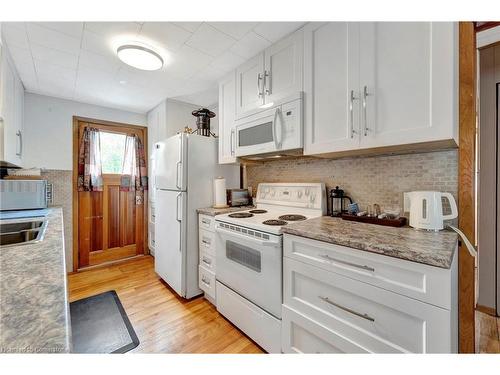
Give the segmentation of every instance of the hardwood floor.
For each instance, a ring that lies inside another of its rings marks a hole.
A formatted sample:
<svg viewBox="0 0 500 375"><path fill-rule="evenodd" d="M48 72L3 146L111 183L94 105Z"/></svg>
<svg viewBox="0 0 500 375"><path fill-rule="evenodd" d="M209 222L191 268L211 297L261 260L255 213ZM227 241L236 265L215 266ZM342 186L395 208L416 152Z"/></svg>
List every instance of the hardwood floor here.
<svg viewBox="0 0 500 375"><path fill-rule="evenodd" d="M476 310L476 353L500 353L500 317L495 317Z"/></svg>
<svg viewBox="0 0 500 375"><path fill-rule="evenodd" d="M117 264L68 275L70 302L110 290L116 290L141 343L133 352L144 353L263 353L262 349L247 337L216 311L215 307L203 298L197 298L187 301L178 296L154 273L153 257L146 256Z"/></svg>

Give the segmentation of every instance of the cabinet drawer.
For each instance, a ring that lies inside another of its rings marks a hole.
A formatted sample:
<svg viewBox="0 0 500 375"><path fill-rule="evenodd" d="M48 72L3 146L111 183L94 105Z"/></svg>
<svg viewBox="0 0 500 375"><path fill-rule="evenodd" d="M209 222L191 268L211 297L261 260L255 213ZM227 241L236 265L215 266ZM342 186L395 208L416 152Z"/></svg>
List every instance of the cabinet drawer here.
<svg viewBox="0 0 500 375"><path fill-rule="evenodd" d="M206 294L215 299L216 296L215 291L215 275L214 273L209 271L202 266L200 264L199 269L199 286Z"/></svg>
<svg viewBox="0 0 500 375"><path fill-rule="evenodd" d="M205 268L206 269L214 273L216 273L216 258L215 254L209 252L204 250L205 249L200 248L200 255L199 264Z"/></svg>
<svg viewBox="0 0 500 375"><path fill-rule="evenodd" d="M215 233L202 229L200 229L199 234L199 245L200 253L203 251L207 252L215 256Z"/></svg>
<svg viewBox="0 0 500 375"><path fill-rule="evenodd" d="M444 269L368 252L338 245L291 235L284 235L284 256L290 258L373 285L428 303L447 309L452 309L452 287L454 274L450 271L456 266L455 260L451 269Z"/></svg>
<svg viewBox="0 0 500 375"><path fill-rule="evenodd" d="M452 352L452 320L450 311L409 298L332 272L328 272L301 262L284 258L284 305L319 323L335 333L360 345L368 351L378 353L392 353L396 352L411 353L442 352L447 353Z"/></svg>
<svg viewBox="0 0 500 375"><path fill-rule="evenodd" d="M368 353L366 349L346 339L345 338L307 318L301 314L283 305L282 316L282 348L284 353Z"/></svg>
<svg viewBox="0 0 500 375"><path fill-rule="evenodd" d="M200 214L199 217L199 228L213 232L215 232L215 217Z"/></svg>

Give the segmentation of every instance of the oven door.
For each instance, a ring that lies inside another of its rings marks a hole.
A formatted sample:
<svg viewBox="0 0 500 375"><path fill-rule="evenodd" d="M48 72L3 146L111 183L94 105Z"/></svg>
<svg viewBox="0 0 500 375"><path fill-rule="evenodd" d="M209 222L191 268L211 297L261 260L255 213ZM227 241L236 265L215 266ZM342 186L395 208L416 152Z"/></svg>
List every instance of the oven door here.
<svg viewBox="0 0 500 375"><path fill-rule="evenodd" d="M261 239L257 238L255 231L245 230L253 234L244 234L240 232L235 232L236 228L227 224L218 222L216 228L216 262L217 266L216 279L242 296L276 317L281 319L282 289L282 237L275 235L260 233ZM269 239L262 239L263 234Z"/></svg>

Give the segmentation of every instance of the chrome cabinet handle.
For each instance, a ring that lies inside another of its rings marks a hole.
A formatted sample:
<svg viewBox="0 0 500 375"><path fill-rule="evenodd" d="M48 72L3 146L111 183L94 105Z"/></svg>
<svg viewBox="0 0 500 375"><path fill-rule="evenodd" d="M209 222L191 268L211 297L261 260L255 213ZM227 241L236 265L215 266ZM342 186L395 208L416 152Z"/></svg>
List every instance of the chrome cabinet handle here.
<svg viewBox="0 0 500 375"><path fill-rule="evenodd" d="M350 138L354 138L354 135L357 133L355 129L354 128L354 119L353 115L354 105L354 100L358 100L359 99L354 96L354 90L351 90L350 93L349 103L350 121Z"/></svg>
<svg viewBox="0 0 500 375"><path fill-rule="evenodd" d="M270 95L271 93L271 85L270 83L268 88L268 82L271 82L271 75L270 71L265 70L264 73L264 78L263 85L265 89L265 93L266 95Z"/></svg>
<svg viewBox="0 0 500 375"><path fill-rule="evenodd" d="M235 130L233 129L231 129L231 135L230 146L231 150L231 154L233 157L235 153L234 146Z"/></svg>
<svg viewBox="0 0 500 375"><path fill-rule="evenodd" d="M363 103L362 101L363 110L364 130L364 136L367 136L367 134L369 130L367 123L367 96L369 96L370 95L367 90L367 86L365 84L363 91Z"/></svg>
<svg viewBox="0 0 500 375"><path fill-rule="evenodd" d="M319 256L328 260L354 267L372 272L375 272L375 269L371 267L365 265L361 265L342 260L334 258L326 254L320 254Z"/></svg>
<svg viewBox="0 0 500 375"><path fill-rule="evenodd" d="M212 261L209 259L205 257L203 257L202 260L205 264L210 265L211 265Z"/></svg>
<svg viewBox="0 0 500 375"><path fill-rule="evenodd" d="M318 298L319 298L325 302L338 308L352 314L375 323L375 319L365 313L365 314L357 312L351 309L336 303L330 300L328 297L318 296Z"/></svg>
<svg viewBox="0 0 500 375"><path fill-rule="evenodd" d="M258 73L257 83L258 97L262 97L263 95L263 93L261 89L261 85L260 82L262 81L263 77L261 73Z"/></svg>
<svg viewBox="0 0 500 375"><path fill-rule="evenodd" d="M16 152L16 156L19 156L19 158L22 154L23 143L22 140L22 134L20 130L19 129L16 133L16 135L19 139L19 152Z"/></svg>

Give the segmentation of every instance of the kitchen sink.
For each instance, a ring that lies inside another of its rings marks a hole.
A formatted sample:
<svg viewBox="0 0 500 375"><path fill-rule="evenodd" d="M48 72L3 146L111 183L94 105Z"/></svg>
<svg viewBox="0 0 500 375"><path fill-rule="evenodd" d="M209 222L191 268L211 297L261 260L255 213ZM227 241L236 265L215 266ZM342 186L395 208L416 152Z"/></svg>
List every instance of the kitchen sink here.
<svg viewBox="0 0 500 375"><path fill-rule="evenodd" d="M47 220L26 220L24 221L19 221L11 223L0 223L0 244L2 247L25 244L29 244L42 241L44 236L47 225Z"/></svg>

